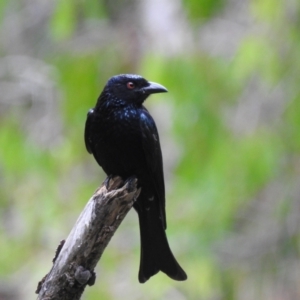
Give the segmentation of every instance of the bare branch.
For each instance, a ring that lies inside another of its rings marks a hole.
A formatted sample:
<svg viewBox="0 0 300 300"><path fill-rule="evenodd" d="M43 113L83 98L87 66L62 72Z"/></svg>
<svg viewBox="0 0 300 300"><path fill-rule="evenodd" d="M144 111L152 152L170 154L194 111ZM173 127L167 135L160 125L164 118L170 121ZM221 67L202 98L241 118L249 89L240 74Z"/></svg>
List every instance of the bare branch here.
<svg viewBox="0 0 300 300"><path fill-rule="evenodd" d="M38 300L52 300L56 299L63 300L79 300L86 286L87 285L93 285L95 281L95 276L94 269L108 243L122 221L132 206L140 191L137 187L137 179L131 178L124 183L120 177L113 178L107 178L103 185L98 189L89 201L81 214L66 241L59 246L56 255L52 269L42 280L37 288Z"/></svg>

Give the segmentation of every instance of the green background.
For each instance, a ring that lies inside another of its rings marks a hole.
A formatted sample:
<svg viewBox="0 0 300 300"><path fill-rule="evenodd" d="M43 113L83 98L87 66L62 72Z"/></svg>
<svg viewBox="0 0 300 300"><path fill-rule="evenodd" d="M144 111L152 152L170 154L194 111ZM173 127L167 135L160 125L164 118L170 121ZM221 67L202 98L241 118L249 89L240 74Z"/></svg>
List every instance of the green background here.
<svg viewBox="0 0 300 300"><path fill-rule="evenodd" d="M261 0L237 1L231 0L129 1L56 1L13 0L0 2L0 37L0 300L34 299L34 292L38 282L51 268L51 261L58 243L67 236L85 204L105 178L104 173L85 149L83 135L86 113L94 104L108 78L118 73L137 73L168 88L170 93L152 96L145 103L156 120L162 144L167 192L168 237L172 250L190 278L184 282L174 282L161 272L142 286L137 279L140 252L137 214L132 210L117 231L98 265L96 285L86 289L83 299L206 299L210 300L299 299L300 183L300 1Z"/></svg>

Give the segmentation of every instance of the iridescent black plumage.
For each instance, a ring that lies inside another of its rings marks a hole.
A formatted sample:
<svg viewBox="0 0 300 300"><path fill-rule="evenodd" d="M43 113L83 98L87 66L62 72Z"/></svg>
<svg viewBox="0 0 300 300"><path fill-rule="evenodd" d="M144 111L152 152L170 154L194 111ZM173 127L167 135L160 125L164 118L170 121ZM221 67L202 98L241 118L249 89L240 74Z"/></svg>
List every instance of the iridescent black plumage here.
<svg viewBox="0 0 300 300"><path fill-rule="evenodd" d="M89 111L86 123L85 134L85 141L88 152L93 154L97 162L103 169L107 175L118 175L125 179L131 176L136 176L141 187L141 193L134 205L139 217L141 241L141 257L139 275L139 281L143 283L160 270L175 280L185 280L187 276L174 257L169 247L165 231L166 227L165 202L165 192L161 149L157 129L154 121L147 110L142 104L150 94L155 93L168 92L163 86L155 83L149 82L140 76L127 74L112 77L107 83L98 99L95 108Z"/></svg>

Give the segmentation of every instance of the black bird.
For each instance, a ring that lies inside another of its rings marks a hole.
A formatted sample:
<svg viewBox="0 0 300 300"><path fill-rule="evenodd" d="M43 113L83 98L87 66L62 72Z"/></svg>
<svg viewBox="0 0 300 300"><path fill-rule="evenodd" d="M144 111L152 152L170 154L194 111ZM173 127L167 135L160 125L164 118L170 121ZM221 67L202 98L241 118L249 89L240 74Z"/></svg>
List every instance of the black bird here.
<svg viewBox="0 0 300 300"><path fill-rule="evenodd" d="M157 128L153 119L143 104L149 94L167 92L166 88L159 84L150 82L138 75L125 74L115 76L109 79L98 99L95 107L88 112L85 130L85 142L88 152L93 154L97 162L103 169L107 175L120 175L124 180L132 176L137 177L141 192L134 206L138 214L140 227L141 247L140 269L138 277L141 284L145 282L159 271L166 273L169 277L175 280L186 280L187 276L174 257L170 249L165 232L166 226L165 199L165 192L163 172L162 156Z"/></svg>

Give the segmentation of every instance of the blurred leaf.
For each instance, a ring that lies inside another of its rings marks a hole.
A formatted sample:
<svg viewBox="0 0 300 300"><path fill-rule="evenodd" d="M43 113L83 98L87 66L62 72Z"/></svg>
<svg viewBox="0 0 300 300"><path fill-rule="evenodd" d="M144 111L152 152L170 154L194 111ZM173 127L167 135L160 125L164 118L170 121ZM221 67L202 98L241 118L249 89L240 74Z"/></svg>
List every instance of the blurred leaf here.
<svg viewBox="0 0 300 300"><path fill-rule="evenodd" d="M52 34L53 35L55 39L61 40L70 37L74 31L76 27L77 20L76 11L77 1L75 2L71 0L64 0L62 1L57 1L56 9L52 17L50 27Z"/></svg>
<svg viewBox="0 0 300 300"><path fill-rule="evenodd" d="M285 113L285 116L287 120L287 122L285 126L285 131L281 133L282 137L282 147L283 145L288 148L291 153L296 153L300 151L300 94L298 94L289 104Z"/></svg>
<svg viewBox="0 0 300 300"><path fill-rule="evenodd" d="M283 18L285 9L284 8L286 3L282 0L252 0L251 5L253 11L256 17L260 18L261 20L266 21L273 23L274 21L277 22Z"/></svg>
<svg viewBox="0 0 300 300"><path fill-rule="evenodd" d="M213 16L215 14L222 10L225 5L226 0L214 0L210 1L200 0L184 0L183 3L188 13L190 19L195 21L196 20L206 19Z"/></svg>

